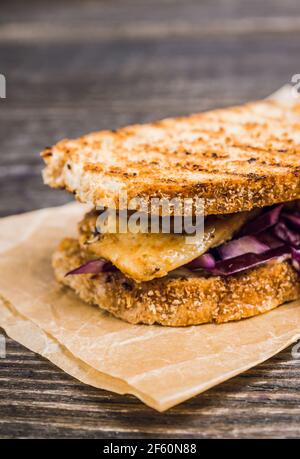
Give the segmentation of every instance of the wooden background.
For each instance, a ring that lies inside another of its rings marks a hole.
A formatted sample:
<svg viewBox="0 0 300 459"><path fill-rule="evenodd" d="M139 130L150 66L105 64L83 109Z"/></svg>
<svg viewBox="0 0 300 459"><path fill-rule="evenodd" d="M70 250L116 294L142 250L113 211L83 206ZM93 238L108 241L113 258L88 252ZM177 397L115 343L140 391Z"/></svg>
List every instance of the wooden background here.
<svg viewBox="0 0 300 459"><path fill-rule="evenodd" d="M298 0L268 0L264 1L220 0L169 0L69 1L47 0L30 1L0 0L0 72L7 78L7 100L0 99L0 215L7 215L66 202L72 198L67 193L51 190L43 186L40 175L41 163L38 153L44 147L66 136L76 136L92 130L108 128L237 103L267 95L289 81L292 75L300 72L300 5ZM8 339L7 344L7 358L0 360L0 437L59 437L98 438L153 437L159 438L202 437L300 437L300 359L292 359L290 348L267 362L163 414L158 414L131 396L119 396L85 386L62 372L45 360Z"/></svg>

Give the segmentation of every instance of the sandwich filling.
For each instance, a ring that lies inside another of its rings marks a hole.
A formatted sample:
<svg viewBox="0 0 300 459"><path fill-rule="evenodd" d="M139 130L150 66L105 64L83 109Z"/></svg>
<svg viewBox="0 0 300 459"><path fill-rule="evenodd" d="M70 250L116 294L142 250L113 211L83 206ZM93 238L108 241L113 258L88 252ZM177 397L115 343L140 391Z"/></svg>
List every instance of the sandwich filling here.
<svg viewBox="0 0 300 459"><path fill-rule="evenodd" d="M91 261L73 270L67 274L99 273L105 270L118 269L137 282L149 281L153 279L167 276L195 276L199 275L228 276L272 261L290 259L295 269L300 271L300 200L288 203L224 216L210 216L205 218L204 225L204 231L194 237L192 242L187 240L184 234L167 233L131 232L109 232L101 233L97 227L97 219L100 214L96 211L89 212L79 225L79 241L82 248L90 254Z"/></svg>

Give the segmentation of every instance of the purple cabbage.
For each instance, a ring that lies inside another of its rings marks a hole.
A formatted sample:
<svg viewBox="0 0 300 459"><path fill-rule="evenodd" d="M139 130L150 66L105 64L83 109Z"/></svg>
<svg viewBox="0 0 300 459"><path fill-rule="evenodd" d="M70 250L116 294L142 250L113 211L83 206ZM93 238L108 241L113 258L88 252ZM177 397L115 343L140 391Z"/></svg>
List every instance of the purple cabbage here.
<svg viewBox="0 0 300 459"><path fill-rule="evenodd" d="M288 225L289 225L296 230L300 231L300 215L296 213L294 214L286 213L282 213L281 217L286 221Z"/></svg>
<svg viewBox="0 0 300 459"><path fill-rule="evenodd" d="M274 207L266 212L262 214L257 218L244 225L239 235L255 235L264 231L273 226L278 222L283 206L283 204Z"/></svg>
<svg viewBox="0 0 300 459"><path fill-rule="evenodd" d="M292 263L295 269L299 272L300 272L300 249L291 248L292 256Z"/></svg>
<svg viewBox="0 0 300 459"><path fill-rule="evenodd" d="M281 257L285 259L290 257L290 248L288 245L284 245L284 246L269 250L259 254L255 253L246 253L242 255L232 258L216 262L215 266L210 272L215 275L228 276L265 263L268 261Z"/></svg>
<svg viewBox="0 0 300 459"><path fill-rule="evenodd" d="M297 232L290 229L287 226L283 221L279 221L274 227L273 230L274 234L280 239L286 243L294 247L299 247L300 245L300 232Z"/></svg>
<svg viewBox="0 0 300 459"><path fill-rule="evenodd" d="M185 265L188 269L196 269L200 268L205 269L210 269L214 268L216 262L214 256L210 253L206 253L202 255L193 260L189 263Z"/></svg>
<svg viewBox="0 0 300 459"><path fill-rule="evenodd" d="M97 260L92 260L87 262L76 268L68 272L65 276L83 274L97 274L115 269L111 262L101 259L95 259Z"/></svg>
<svg viewBox="0 0 300 459"><path fill-rule="evenodd" d="M187 265L191 270L200 268L204 269L214 275L228 276L260 265L274 259L281 259L283 260L291 258L293 266L300 272L300 216L299 212L282 212L283 204L274 207L263 213L256 219L246 224L239 233L239 237L221 245L212 252L216 254L216 258L209 252L194 260Z"/></svg>
<svg viewBox="0 0 300 459"><path fill-rule="evenodd" d="M252 236L244 236L238 239L234 239L222 245L218 248L218 252L222 260L226 260L227 259L236 257L244 254L251 253L259 254L267 251L270 247L266 244L260 241L256 237Z"/></svg>
<svg viewBox="0 0 300 459"><path fill-rule="evenodd" d="M276 237L276 236L269 231L266 231L261 233L256 236L258 240L267 245L270 249L272 248L276 248L281 246L284 245L284 242Z"/></svg>

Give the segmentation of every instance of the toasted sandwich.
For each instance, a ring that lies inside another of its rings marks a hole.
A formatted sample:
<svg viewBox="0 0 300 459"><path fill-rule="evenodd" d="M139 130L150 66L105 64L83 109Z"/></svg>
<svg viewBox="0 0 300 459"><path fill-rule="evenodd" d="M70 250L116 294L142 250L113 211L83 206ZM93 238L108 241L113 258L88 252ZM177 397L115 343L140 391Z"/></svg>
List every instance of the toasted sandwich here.
<svg viewBox="0 0 300 459"><path fill-rule="evenodd" d="M264 100L239 106L176 118L171 118L148 124L130 126L114 131L95 132L75 140L63 140L42 152L46 166L43 173L44 182L54 188L64 188L74 194L78 201L90 204L91 210L79 224L78 239L64 239L53 256L53 267L58 281L74 290L86 302L97 305L117 317L135 324L159 324L167 326L184 326L208 323L221 323L246 318L266 312L300 296L300 105L285 106L276 101ZM188 200L190 229L176 224L186 217L180 213ZM135 226L126 225L135 214L145 223ZM155 232L149 222L154 215L158 225ZM167 221L167 231L161 230Z"/></svg>

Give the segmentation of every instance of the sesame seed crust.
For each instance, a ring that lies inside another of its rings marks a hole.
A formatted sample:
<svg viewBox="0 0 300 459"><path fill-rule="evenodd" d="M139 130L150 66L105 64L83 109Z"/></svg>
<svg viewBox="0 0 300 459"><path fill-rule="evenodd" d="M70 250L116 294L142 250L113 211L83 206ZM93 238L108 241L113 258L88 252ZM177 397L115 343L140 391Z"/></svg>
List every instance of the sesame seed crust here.
<svg viewBox="0 0 300 459"><path fill-rule="evenodd" d="M53 265L56 277L59 282L74 289L82 300L95 305L130 323L159 324L166 326L184 326L208 323L222 323L246 318L269 311L288 301L294 300L300 297L300 277L289 262L273 262L226 278L198 276L187 278L175 278L167 277L147 282L137 283L127 278L119 271L108 272L97 275L77 275L65 277L67 272L90 259L90 254L81 250L78 243L75 239L64 239L53 256Z"/></svg>

